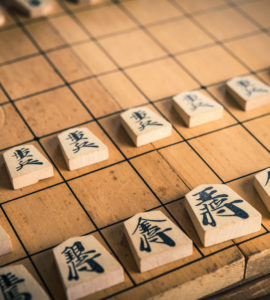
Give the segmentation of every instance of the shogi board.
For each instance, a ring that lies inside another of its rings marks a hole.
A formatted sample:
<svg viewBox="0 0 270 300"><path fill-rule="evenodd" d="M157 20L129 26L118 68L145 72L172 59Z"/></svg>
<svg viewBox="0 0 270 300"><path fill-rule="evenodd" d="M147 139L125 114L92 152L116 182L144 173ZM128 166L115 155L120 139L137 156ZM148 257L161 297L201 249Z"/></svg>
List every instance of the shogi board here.
<svg viewBox="0 0 270 300"><path fill-rule="evenodd" d="M270 85L270 57L269 14L270 4L268 0L218 0L214 1L188 0L135 0L107 1L93 5L63 1L55 2L52 14L46 18L29 19L15 12L5 11L6 23L0 30L0 148L2 152L16 145L33 144L53 163L55 176L19 190L13 190L2 159L0 165L0 223L12 238L13 253L0 257L0 266L23 263L53 299L64 299L64 293L53 257L52 248L70 237L92 233L121 263L125 271L125 282L91 296L86 299L180 299L184 292L185 299L201 297L232 285L270 272L270 217L252 184L254 174L270 166L269 145L270 105L245 113L225 91L225 82L232 77L251 74ZM258 210L263 216L261 230L254 234L206 248L202 247L184 207L184 195L196 186L205 183L226 183ZM123 221L135 214L147 210L161 210L194 241L194 255L145 273L139 273L123 232ZM80 126L89 128L109 149L109 159L75 171L68 171L56 137L63 130ZM173 124L173 132L170 137L136 148L120 124L119 114L130 107L148 106ZM187 128L172 106L172 96L187 90L199 90L224 106L224 118L195 128Z"/></svg>

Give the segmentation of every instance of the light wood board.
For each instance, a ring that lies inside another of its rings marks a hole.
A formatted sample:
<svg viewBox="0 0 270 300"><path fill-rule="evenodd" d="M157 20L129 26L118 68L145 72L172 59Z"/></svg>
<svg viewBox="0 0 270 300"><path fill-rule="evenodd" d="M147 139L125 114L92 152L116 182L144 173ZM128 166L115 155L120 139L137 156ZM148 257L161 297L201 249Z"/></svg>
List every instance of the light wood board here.
<svg viewBox="0 0 270 300"><path fill-rule="evenodd" d="M92 295L85 299L178 299L183 292L188 299L196 299L242 281L270 273L270 264L266 263L270 256L270 216L253 186L253 175L270 166L270 105L244 112L226 91L225 82L235 76L252 75L270 86L270 53L269 14L270 4L268 0L218 0L214 1L188 0L125 0L117 1L103 0L92 6L86 3L80 4L56 0L51 15L45 18L30 19L16 12L5 10L6 23L0 30L0 153L17 145L32 144L54 165L54 176L22 189L13 190L2 157L0 161L0 223L12 239L13 253L0 257L0 265L24 264L53 299L64 299L64 292L51 249L71 237L92 233L121 264L125 273L125 281L121 284ZM184 207L184 195L198 185L226 183L262 214L262 226L259 232L206 248L202 246ZM194 241L193 255L144 273L139 273L123 232L123 222L135 214L149 210L161 210ZM74 171L67 169L57 138L58 133L74 127L86 127L108 147L109 159ZM173 125L171 136L141 147L135 147L120 122L120 114L128 108L147 106ZM173 107L172 96L189 90L198 90L224 106L224 118L193 128L187 128Z"/></svg>

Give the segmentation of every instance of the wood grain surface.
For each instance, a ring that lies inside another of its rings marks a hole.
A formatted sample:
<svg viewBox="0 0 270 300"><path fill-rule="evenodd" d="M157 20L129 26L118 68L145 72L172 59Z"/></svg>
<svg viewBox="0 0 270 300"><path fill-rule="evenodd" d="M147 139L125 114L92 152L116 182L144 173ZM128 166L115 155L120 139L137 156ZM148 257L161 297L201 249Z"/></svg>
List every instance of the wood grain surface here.
<svg viewBox="0 0 270 300"><path fill-rule="evenodd" d="M208 299L249 299L269 294L270 252L270 215L253 186L253 178L255 174L270 166L270 105L245 112L226 91L225 82L232 77L250 75L270 85L270 23L269 18L270 4L269 0L100 0L96 5L80 4L64 0L54 0L52 13L46 17L31 19L8 7L8 1L3 1L6 24L0 28L0 153L19 145L32 144L53 164L54 176L22 189L13 190L1 155L0 164L0 223L12 240L13 252L0 257L0 266L23 264L38 281L52 299L65 299L65 294L51 250L68 238L91 234L115 257L124 269L124 282L83 299L197 299L211 294ZM213 184L226 183L262 214L262 226L259 232L209 247L203 247L184 206L184 195L200 184ZM193 255L139 274L123 230L123 222L138 212L160 210L193 240ZM57 138L58 133L74 127L86 127L108 147L109 159L74 171L68 171ZM128 108L146 106L172 124L172 135L141 147L135 147L120 122L120 114ZM197 90L224 106L224 118L193 128L187 128L173 107L172 96L190 90Z"/></svg>

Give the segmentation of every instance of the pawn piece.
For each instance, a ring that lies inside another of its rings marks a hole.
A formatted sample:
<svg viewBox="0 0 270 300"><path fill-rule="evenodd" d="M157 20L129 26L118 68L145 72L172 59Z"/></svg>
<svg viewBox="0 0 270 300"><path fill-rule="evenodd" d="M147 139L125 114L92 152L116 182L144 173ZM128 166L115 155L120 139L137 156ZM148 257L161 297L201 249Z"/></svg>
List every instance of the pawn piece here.
<svg viewBox="0 0 270 300"><path fill-rule="evenodd" d="M268 168L255 175L254 180L254 185L256 189L264 203L270 213L270 168Z"/></svg>
<svg viewBox="0 0 270 300"><path fill-rule="evenodd" d="M27 270L23 265L12 265L4 268L0 268L0 281L1 285L0 294L0 299L22 299L43 300L49 300L48 296L38 283Z"/></svg>
<svg viewBox="0 0 270 300"><path fill-rule="evenodd" d="M223 107L219 104L198 91L191 91L187 92L181 93L173 97L173 103L176 110L185 123L188 127L192 127L207 123L222 118L223 112Z"/></svg>
<svg viewBox="0 0 270 300"><path fill-rule="evenodd" d="M51 11L53 7L51 0L12 0L12 3L14 7L18 9L23 13L24 13L30 17L33 18L44 16L48 15Z"/></svg>
<svg viewBox="0 0 270 300"><path fill-rule="evenodd" d="M191 219L204 247L210 246L246 235L260 230L261 226L261 214L251 206L248 202L244 200L228 186L221 184L204 184L197 187L185 195L186 200L185 205Z"/></svg>
<svg viewBox="0 0 270 300"><path fill-rule="evenodd" d="M108 152L108 148L93 134L86 128L74 128L63 132L57 136L67 165L69 170L73 170L87 166L108 159L109 155Z"/></svg>
<svg viewBox="0 0 270 300"><path fill-rule="evenodd" d="M5 152L3 156L11 181L14 189L18 189L23 187L37 183L40 180L54 176L53 175L53 167L45 157L37 150L35 146L29 144L13 148Z"/></svg>
<svg viewBox="0 0 270 300"><path fill-rule="evenodd" d="M147 107L139 107L137 108L133 108L128 110L124 112L120 115L122 124L125 129L134 143L138 147L161 139L170 136L172 132L172 127L170 123Z"/></svg>
<svg viewBox="0 0 270 300"><path fill-rule="evenodd" d="M127 239L136 262L141 273L185 257L192 255L193 249L192 241L172 222L160 211L153 211L151 212L141 213L137 214L128 220L124 222L124 228Z"/></svg>
<svg viewBox="0 0 270 300"><path fill-rule="evenodd" d="M90 235L90 236L77 237L71 238L54 248L53 253L66 291L67 299L69 300L81 298L120 283L124 281L124 275L122 267L97 240L97 239Z"/></svg>
<svg viewBox="0 0 270 300"><path fill-rule="evenodd" d="M3 11L1 7L0 8L0 26L4 25L5 21L5 16Z"/></svg>
<svg viewBox="0 0 270 300"><path fill-rule="evenodd" d="M5 230L0 226L0 256L3 255L10 253L12 250L11 241L9 236Z"/></svg>
<svg viewBox="0 0 270 300"><path fill-rule="evenodd" d="M254 78L250 76L244 76L242 77L236 77L230 80L226 83L227 90L243 109L246 111L260 107L270 103L270 86L269 86Z"/></svg>

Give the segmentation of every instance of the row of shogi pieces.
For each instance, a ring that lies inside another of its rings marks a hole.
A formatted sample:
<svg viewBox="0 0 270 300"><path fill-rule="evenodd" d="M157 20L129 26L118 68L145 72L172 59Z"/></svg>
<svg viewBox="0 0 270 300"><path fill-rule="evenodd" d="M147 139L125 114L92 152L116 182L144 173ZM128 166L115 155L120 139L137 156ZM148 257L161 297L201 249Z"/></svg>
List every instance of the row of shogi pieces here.
<svg viewBox="0 0 270 300"><path fill-rule="evenodd" d="M53 2L56 0L8 0L8 5L26 15L32 18L43 17L41 16L46 16L52 12L53 8ZM75 1L73 2L94 4L99 2L101 0L73 0ZM0 6L0 26L4 24L5 22L5 17L3 12Z"/></svg>
<svg viewBox="0 0 270 300"><path fill-rule="evenodd" d="M185 207L204 247L207 247L259 231L261 227L261 214L239 195L226 185L220 184L202 184L185 195ZM93 235L72 238L57 246L53 251L66 293L68 299L77 299L120 283L124 281L124 274L122 266L101 244ZM137 214L123 223L124 231L136 263L140 272L145 272L168 263L190 256L193 252L193 244L190 238L161 211L152 211ZM3 157L14 189L22 188L46 178L53 176L53 167L45 157L32 145L21 145L4 152ZM86 128L72 128L59 134L58 139L60 147L69 170L75 170L108 159L108 147ZM147 107L142 106L125 111L120 115L121 123L134 143L138 147L171 135L172 127L170 123ZM189 128L222 118L223 109L221 105L197 91L182 92L173 98L174 107ZM233 78L227 82L228 90L244 110L252 109L270 102L270 87L250 76ZM31 294L33 299L49 299L46 294L22 265L4 267L0 269L0 298L10 291L10 286L16 286L11 292ZM270 212L270 167L254 176L254 185ZM0 254L4 255L12 251L11 242L7 233L0 226Z"/></svg>

